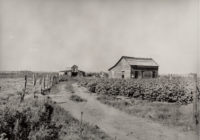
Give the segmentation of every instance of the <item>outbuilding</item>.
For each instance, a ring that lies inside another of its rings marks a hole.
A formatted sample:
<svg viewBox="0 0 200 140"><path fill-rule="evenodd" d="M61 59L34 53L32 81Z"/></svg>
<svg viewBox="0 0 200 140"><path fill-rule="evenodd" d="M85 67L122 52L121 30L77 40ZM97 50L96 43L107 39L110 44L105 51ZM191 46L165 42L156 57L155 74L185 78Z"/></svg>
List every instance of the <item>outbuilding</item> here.
<svg viewBox="0 0 200 140"><path fill-rule="evenodd" d="M77 65L73 65L72 67L68 67L64 70L63 71L59 71L59 74L60 76L65 75L72 77L81 76L79 77L84 76L85 76L85 72L81 70L79 70Z"/></svg>

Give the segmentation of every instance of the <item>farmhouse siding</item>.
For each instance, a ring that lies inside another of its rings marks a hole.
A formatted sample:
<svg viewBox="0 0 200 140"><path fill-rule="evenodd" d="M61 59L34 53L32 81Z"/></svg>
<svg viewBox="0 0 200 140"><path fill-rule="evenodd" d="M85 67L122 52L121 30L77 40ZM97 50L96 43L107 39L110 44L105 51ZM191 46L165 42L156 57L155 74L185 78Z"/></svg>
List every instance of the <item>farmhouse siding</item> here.
<svg viewBox="0 0 200 140"><path fill-rule="evenodd" d="M130 71L130 66L125 59L122 59L111 71L110 69L109 76L109 77L114 78L122 78L124 75L124 78L129 78L130 77L131 69Z"/></svg>

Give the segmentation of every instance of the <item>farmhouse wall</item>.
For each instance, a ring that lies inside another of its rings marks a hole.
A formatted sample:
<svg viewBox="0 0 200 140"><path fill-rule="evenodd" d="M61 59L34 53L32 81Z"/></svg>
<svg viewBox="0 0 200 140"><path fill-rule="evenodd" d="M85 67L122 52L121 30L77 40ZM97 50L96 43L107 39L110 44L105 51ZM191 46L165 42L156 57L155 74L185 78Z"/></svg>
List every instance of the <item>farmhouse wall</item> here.
<svg viewBox="0 0 200 140"><path fill-rule="evenodd" d="M114 78L122 78L123 75L124 77L125 78L130 78L130 75L131 71L130 66L125 59L121 59L121 60L113 69L109 71L109 77Z"/></svg>

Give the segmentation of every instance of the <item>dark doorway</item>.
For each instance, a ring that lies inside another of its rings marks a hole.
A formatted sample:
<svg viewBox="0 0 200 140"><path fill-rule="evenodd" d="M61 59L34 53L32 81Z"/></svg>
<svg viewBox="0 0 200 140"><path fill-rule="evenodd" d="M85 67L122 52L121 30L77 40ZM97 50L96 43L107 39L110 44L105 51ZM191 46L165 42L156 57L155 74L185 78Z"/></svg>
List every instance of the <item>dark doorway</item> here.
<svg viewBox="0 0 200 140"><path fill-rule="evenodd" d="M78 75L78 72L72 72L72 75L70 76L75 77Z"/></svg>
<svg viewBox="0 0 200 140"><path fill-rule="evenodd" d="M154 70L153 73L152 77L155 78L156 76L156 72Z"/></svg>
<svg viewBox="0 0 200 140"><path fill-rule="evenodd" d="M137 80L138 76L138 71L135 71L135 77Z"/></svg>

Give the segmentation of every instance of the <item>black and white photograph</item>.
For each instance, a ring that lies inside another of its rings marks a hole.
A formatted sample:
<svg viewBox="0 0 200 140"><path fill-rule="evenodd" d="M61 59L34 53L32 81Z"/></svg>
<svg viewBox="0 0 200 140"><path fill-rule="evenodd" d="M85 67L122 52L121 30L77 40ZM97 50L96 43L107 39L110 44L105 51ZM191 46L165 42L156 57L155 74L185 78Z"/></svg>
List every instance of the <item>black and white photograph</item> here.
<svg viewBox="0 0 200 140"><path fill-rule="evenodd" d="M200 18L200 0L0 0L0 140L200 140Z"/></svg>

